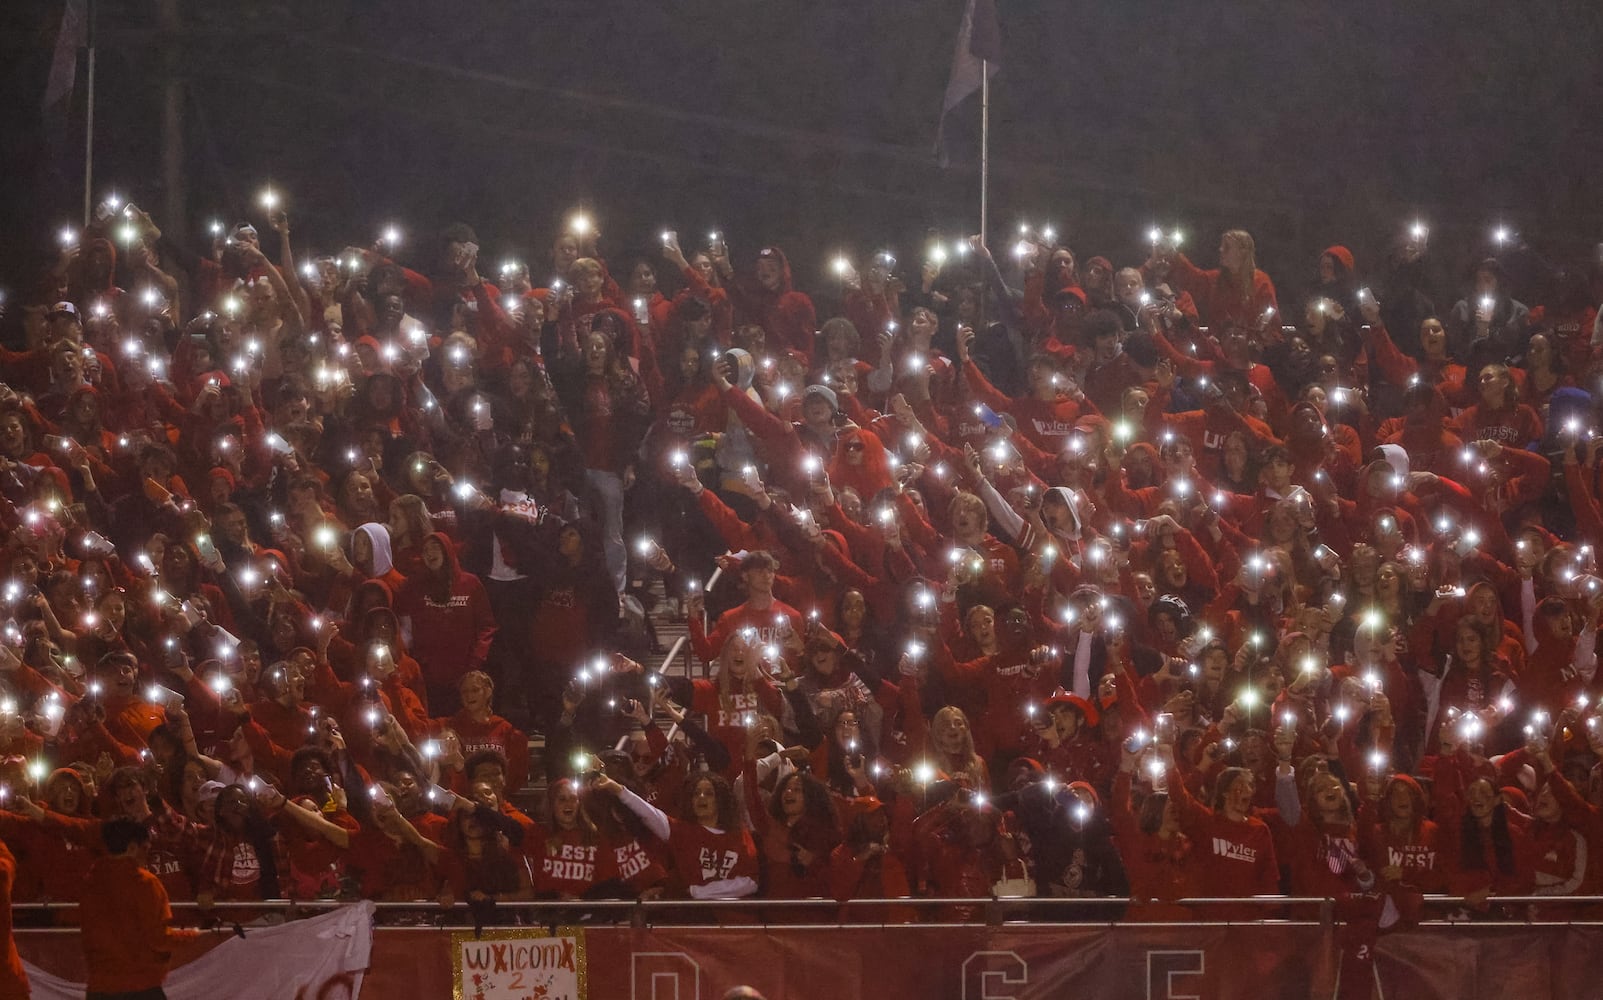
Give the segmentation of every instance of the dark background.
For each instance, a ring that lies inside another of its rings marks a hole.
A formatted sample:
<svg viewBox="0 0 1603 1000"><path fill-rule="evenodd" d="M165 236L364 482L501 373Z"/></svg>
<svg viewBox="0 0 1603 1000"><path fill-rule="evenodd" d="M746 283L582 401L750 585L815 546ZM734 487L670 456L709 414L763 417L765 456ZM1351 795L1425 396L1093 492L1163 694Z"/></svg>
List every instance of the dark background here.
<svg viewBox="0 0 1603 1000"><path fill-rule="evenodd" d="M298 249L367 241L394 218L410 236L402 261L421 264L425 234L458 219L476 226L486 258L517 251L540 261L560 218L576 204L593 207L609 257L676 227L690 244L716 226L738 255L772 239L789 249L803 287L828 293L827 258L890 244L912 261L930 227L952 235L977 226L978 99L960 111L953 167L939 170L930 151L963 0L763 0L539 2L470 0L100 0L95 194L114 189L150 209L171 236L196 240L207 218L246 215L264 181L286 191ZM1080 253L1136 263L1150 222L1181 226L1197 258L1212 264L1217 231L1240 224L1257 236L1260 262L1287 294L1308 287L1320 248L1344 241L1370 266L1415 213L1431 222L1435 262L1455 282L1495 222L1510 222L1553 257L1587 256L1603 229L1603 211L1588 180L1603 164L1603 5L1591 2L1458 3L1094 0L1000 0L1004 61L993 88L992 245L1021 220L1055 224ZM40 103L61 8L58 0L10 0L0 12L0 164L6 181L0 203L0 284L14 288L47 261L55 228L81 214L83 80L66 114L44 115ZM167 218L162 178L162 102L171 76L179 79L188 218Z"/></svg>

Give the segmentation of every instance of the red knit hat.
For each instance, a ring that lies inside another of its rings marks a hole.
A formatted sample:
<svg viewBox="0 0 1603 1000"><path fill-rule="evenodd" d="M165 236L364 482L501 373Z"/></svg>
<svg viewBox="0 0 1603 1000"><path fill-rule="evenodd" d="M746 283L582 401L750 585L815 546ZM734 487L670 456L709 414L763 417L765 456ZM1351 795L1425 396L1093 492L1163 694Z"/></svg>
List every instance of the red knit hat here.
<svg viewBox="0 0 1603 1000"><path fill-rule="evenodd" d="M1322 256L1329 256L1342 267L1347 275L1355 273L1355 262L1353 254L1347 247L1338 244L1327 248L1322 252Z"/></svg>

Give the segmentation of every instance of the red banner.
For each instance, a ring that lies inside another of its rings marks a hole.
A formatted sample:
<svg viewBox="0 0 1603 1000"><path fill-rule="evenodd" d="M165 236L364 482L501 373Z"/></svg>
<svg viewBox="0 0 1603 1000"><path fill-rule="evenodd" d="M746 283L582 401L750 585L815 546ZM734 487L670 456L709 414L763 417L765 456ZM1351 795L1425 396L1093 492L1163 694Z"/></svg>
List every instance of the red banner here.
<svg viewBox="0 0 1603 1000"><path fill-rule="evenodd" d="M717 1000L732 984L749 983L773 999L813 997L847 1000L911 997L960 1000L1044 1000L1072 996L1079 1000L1223 1000L1231 998L1330 997L1337 969L1335 929L1273 923L1224 927L1039 925L828 928L736 926L713 928L593 928L583 931L589 1000ZM1387 1000L1560 1000L1603 995L1603 939L1598 928L1560 926L1515 928L1462 925L1383 936L1377 949L1379 976ZM371 967L361 989L365 997L448 998L453 992L451 931L378 928L374 936ZM70 930L19 933L19 950L34 964L69 977L82 969L75 936Z"/></svg>

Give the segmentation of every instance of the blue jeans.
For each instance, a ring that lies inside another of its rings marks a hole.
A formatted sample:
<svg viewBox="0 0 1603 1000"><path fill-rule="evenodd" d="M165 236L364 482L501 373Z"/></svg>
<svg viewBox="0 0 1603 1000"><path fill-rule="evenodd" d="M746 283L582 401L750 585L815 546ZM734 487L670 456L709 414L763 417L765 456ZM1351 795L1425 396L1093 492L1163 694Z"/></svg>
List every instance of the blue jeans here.
<svg viewBox="0 0 1603 1000"><path fill-rule="evenodd" d="M627 583L627 551L622 537L623 523L624 492L621 475L612 472L592 469L587 471L587 482L599 499L603 549L608 572L616 592L622 593Z"/></svg>

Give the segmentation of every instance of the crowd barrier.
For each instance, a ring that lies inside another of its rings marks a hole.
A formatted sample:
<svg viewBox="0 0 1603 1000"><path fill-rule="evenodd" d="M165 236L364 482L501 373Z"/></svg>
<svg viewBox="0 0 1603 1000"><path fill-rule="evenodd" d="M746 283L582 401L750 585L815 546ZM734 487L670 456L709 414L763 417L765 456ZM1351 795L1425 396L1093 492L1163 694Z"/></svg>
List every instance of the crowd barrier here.
<svg viewBox="0 0 1603 1000"><path fill-rule="evenodd" d="M1186 901L1200 919L1161 923L1117 922L1126 900L1075 900L1076 923L1026 918L1062 910L1064 900L909 900L932 923L882 924L852 915L883 910L884 901L863 901L843 909L827 901L547 903L499 906L495 924L475 930L464 906L447 911L410 904L378 904L370 965L363 979L327 983L305 1000L455 998L459 1000L717 1000L730 985L745 983L780 998L1022 1000L1054 998L1177 1000L1332 997L1337 985L1339 929L1327 900L1260 897L1246 903L1271 917L1243 920L1243 899ZM1375 997L1435 1000L1578 1000L1603 997L1603 922L1588 918L1603 912L1603 898L1501 898L1493 910L1503 917L1465 922L1434 918L1378 939ZM34 965L68 978L82 975L77 936L68 928L20 928L18 950ZM935 922L952 907L979 905L974 923ZM255 914L278 908L297 915L323 912L329 907L281 904L252 907ZM1458 907L1457 899L1432 896L1427 912L1446 915ZM45 908L18 906L18 920L26 924ZM188 961L228 934L219 934L177 960ZM1208 919L1206 911L1228 905L1235 919ZM180 906L180 921L194 910Z"/></svg>

